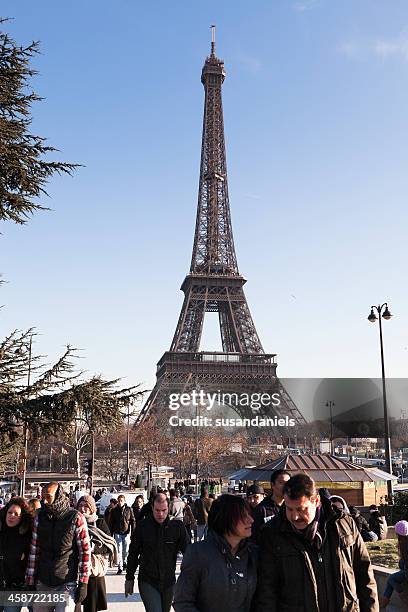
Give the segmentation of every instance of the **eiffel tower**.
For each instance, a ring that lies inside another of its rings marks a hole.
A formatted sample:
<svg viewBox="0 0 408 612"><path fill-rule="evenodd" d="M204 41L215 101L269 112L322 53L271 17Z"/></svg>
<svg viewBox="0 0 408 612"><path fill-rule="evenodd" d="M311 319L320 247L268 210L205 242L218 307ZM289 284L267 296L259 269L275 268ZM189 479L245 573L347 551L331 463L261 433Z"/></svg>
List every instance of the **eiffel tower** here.
<svg viewBox="0 0 408 612"><path fill-rule="evenodd" d="M265 354L254 324L243 289L246 280L239 272L233 237L229 201L221 89L225 78L224 62L215 55L215 27L212 26L211 54L206 58L201 75L205 95L198 204L193 248L190 269L181 287L185 297L170 350L164 353L157 365L157 381L136 422L142 422L149 414L169 416L169 396L173 393L181 394L200 389L210 393L221 391L225 394L279 393L281 401L279 407L257 408L257 414L282 418L288 416L296 421L296 425L304 425L306 421L276 376L276 354ZM218 312L223 352L199 351L205 312ZM231 405L235 414L243 418L249 418L248 407L233 401ZM279 426L267 431L270 436L285 433L285 426Z"/></svg>

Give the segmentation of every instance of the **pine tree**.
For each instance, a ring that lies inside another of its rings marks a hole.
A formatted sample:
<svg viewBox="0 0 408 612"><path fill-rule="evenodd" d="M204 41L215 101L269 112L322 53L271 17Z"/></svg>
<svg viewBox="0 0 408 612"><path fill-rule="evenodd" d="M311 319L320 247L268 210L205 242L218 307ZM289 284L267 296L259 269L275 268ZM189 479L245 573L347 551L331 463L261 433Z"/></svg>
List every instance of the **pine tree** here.
<svg viewBox="0 0 408 612"><path fill-rule="evenodd" d="M62 389L70 384L82 374L75 371L74 359L77 352L69 345L60 358L51 366L45 365L43 356L32 353L31 348L34 329L23 331L15 330L0 342L0 469L15 455L16 449L23 445L24 431L27 427L31 438L46 437L66 430L73 416L71 407L61 404L59 397Z"/></svg>
<svg viewBox="0 0 408 612"><path fill-rule="evenodd" d="M48 209L41 203L41 198L49 194L45 191L46 182L55 174L65 173L71 175L77 164L65 163L45 160L47 154L58 150L48 145L45 138L30 133L29 129L32 121L31 108L33 103L42 99L30 88L30 79L38 72L31 67L32 58L39 52L39 43L34 41L26 47L20 46L6 33L0 31L0 220L5 221L9 220L19 224L25 223L28 217L36 211ZM8 20L0 18L0 27Z"/></svg>
<svg viewBox="0 0 408 612"><path fill-rule="evenodd" d="M75 449L79 471L80 452L90 443L92 435L104 435L117 429L122 425L124 415L131 406L130 415L134 416L133 404L143 398L145 391L140 390L139 385L126 388L118 388L119 379L107 381L98 376L82 382L77 381L84 374L76 369L75 357L78 357L77 350L68 345L59 359L51 366L44 363L44 356L32 353L32 340L36 334L33 328L26 331L15 330L0 342L0 473L5 465L10 467L17 448L22 448L24 441L24 433L27 428L29 440L39 442L52 436L63 437L66 445Z"/></svg>

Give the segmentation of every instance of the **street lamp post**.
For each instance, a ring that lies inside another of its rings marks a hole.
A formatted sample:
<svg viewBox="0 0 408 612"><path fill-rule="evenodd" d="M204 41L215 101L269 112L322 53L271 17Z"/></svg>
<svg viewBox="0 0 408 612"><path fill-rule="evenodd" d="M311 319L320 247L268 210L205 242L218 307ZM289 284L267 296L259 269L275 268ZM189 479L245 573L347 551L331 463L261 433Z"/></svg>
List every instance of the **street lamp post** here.
<svg viewBox="0 0 408 612"><path fill-rule="evenodd" d="M383 401L384 421L385 437L384 435L385 448L386 468L390 475L392 475L391 447L390 436L388 412L386 393L385 374L384 357L382 328L382 323L381 319L389 320L392 316L389 310L386 301L384 304L376 306L372 304L368 320L373 323L378 320L379 322L380 347L382 378ZM392 480L387 481L388 502L392 504L393 487ZM378 312L378 318L377 316L374 311Z"/></svg>
<svg viewBox="0 0 408 612"><path fill-rule="evenodd" d="M335 405L335 402L330 400L326 402L326 408L327 406L330 410L330 452L332 456L334 454L333 441L333 417L332 410Z"/></svg>
<svg viewBox="0 0 408 612"><path fill-rule="evenodd" d="M130 401L128 401L127 406L127 445L126 466L126 484L129 488L130 482Z"/></svg>
<svg viewBox="0 0 408 612"><path fill-rule="evenodd" d="M199 432L198 425L197 423L196 430L196 438L195 443L196 441L195 454L195 486L197 496L199 492L198 472L199 468ZM199 409L197 403L196 410L196 416L200 415L199 414L198 411ZM197 422L198 424L199 420L197 417Z"/></svg>
<svg viewBox="0 0 408 612"><path fill-rule="evenodd" d="M197 424L195 434L196 434L195 439L195 473L196 477L195 486L197 496L199 492L199 477L198 479L199 471L199 428L198 424L200 420L201 412L199 403L197 401L196 406L196 410L195 415ZM196 379L196 389L199 389Z"/></svg>
<svg viewBox="0 0 408 612"><path fill-rule="evenodd" d="M95 435L93 430L91 430L91 460L89 478L89 483L90 495L92 496L93 492L94 478L94 474L95 452Z"/></svg>
<svg viewBox="0 0 408 612"><path fill-rule="evenodd" d="M147 493L149 499L150 495L152 488L152 465L150 461L148 461L147 465L146 463L147 471Z"/></svg>

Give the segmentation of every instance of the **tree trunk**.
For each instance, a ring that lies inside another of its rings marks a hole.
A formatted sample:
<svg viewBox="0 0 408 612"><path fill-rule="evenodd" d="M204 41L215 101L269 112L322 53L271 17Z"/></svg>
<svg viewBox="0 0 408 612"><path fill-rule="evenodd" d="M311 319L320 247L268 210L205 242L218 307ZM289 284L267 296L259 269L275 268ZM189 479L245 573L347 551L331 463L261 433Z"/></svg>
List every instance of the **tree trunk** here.
<svg viewBox="0 0 408 612"><path fill-rule="evenodd" d="M81 473L80 456L80 448L75 448L75 458L77 477L79 478L81 477Z"/></svg>

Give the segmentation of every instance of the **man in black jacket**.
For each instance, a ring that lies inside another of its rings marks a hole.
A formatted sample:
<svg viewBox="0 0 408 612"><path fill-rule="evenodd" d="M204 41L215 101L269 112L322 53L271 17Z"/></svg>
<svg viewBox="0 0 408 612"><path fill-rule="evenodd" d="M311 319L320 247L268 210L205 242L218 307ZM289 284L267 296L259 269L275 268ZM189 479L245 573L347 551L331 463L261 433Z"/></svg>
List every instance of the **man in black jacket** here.
<svg viewBox="0 0 408 612"><path fill-rule="evenodd" d="M260 542L260 533L266 523L274 516L278 513L283 503L283 489L290 476L289 472L283 469L278 469L273 472L272 473L270 478L271 494L266 497L257 505L252 514L254 521L252 528L252 539L259 544Z"/></svg>
<svg viewBox="0 0 408 612"><path fill-rule="evenodd" d="M144 499L143 495L137 495L133 504L132 503L132 508L136 524L142 518L141 515L142 509L144 505Z"/></svg>
<svg viewBox="0 0 408 612"><path fill-rule="evenodd" d="M175 581L175 572L178 552L184 553L188 543L188 537L187 532L182 521L170 520L168 514L168 498L162 493L158 493L153 500L153 513L138 523L132 537L129 551L125 587L125 596L133 595L135 571L139 565L139 571L138 582L140 595L147 612L169 612L173 598Z"/></svg>
<svg viewBox="0 0 408 612"><path fill-rule="evenodd" d="M127 506L125 496L120 494L117 499L118 501L117 505L111 510L109 525L111 532L117 544L118 550L118 569L117 574L122 574L122 563L123 565L123 569L126 569L126 565L129 542L132 533L135 527L135 521L132 509L131 507Z"/></svg>
<svg viewBox="0 0 408 612"><path fill-rule="evenodd" d="M330 500L320 497L316 490L314 481L305 474L296 474L284 486L284 506L276 517L267 523L262 532L258 582L256 597L256 610L260 612L298 612L303 609L309 612L378 612L377 588L367 550L352 517L331 505Z"/></svg>

